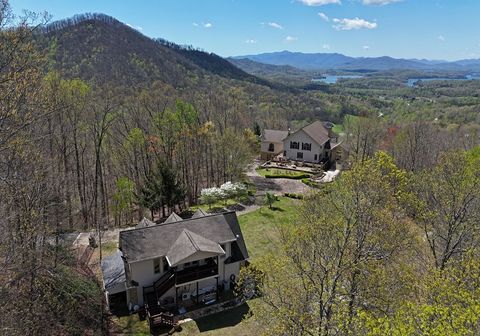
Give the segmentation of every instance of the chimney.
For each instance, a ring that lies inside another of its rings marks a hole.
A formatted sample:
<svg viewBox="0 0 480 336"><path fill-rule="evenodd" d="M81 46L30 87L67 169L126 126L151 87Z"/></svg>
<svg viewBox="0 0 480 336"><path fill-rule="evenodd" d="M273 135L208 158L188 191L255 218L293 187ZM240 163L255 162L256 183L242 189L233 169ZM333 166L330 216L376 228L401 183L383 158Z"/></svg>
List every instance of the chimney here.
<svg viewBox="0 0 480 336"><path fill-rule="evenodd" d="M333 125L334 127L333 123L329 122L325 122L324 125L325 129L326 128L328 132L328 136L331 140L332 139L336 138L336 136L334 132L333 131Z"/></svg>

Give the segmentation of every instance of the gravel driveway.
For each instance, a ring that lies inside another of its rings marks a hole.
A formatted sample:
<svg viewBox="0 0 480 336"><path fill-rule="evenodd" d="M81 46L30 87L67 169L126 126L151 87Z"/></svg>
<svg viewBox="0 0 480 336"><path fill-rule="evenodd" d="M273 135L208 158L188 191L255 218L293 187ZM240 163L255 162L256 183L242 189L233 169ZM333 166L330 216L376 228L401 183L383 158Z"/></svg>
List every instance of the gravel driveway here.
<svg viewBox="0 0 480 336"><path fill-rule="evenodd" d="M258 174L256 170L258 163L249 166L246 174L257 187L257 195L264 195L267 191L276 194L290 193L299 194L305 194L312 190L300 180L286 179L282 178L268 179Z"/></svg>

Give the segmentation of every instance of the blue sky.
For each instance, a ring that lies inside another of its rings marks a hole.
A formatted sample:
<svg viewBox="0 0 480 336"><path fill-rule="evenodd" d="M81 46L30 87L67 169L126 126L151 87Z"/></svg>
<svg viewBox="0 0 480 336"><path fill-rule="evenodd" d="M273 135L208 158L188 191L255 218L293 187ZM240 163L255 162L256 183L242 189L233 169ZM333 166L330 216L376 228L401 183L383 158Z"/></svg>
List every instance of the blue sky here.
<svg viewBox="0 0 480 336"><path fill-rule="evenodd" d="M239 55L286 50L306 52L337 52L352 56L389 56L405 58L422 58L451 60L469 58L480 58L480 0L155 0L75 0L9 0L14 12L19 13L24 9L49 12L55 20L87 12L98 12L110 15L151 37L161 37L179 44L188 44L225 56Z"/></svg>

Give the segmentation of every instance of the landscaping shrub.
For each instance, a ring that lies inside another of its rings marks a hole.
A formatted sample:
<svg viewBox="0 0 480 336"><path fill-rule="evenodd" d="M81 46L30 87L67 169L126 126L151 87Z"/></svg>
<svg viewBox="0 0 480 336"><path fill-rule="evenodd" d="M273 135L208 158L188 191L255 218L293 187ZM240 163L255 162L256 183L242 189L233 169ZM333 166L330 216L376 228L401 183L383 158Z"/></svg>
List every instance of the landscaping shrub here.
<svg viewBox="0 0 480 336"><path fill-rule="evenodd" d="M321 186L318 183L313 181L309 178L304 178L303 177L302 182L305 184L313 188L318 188Z"/></svg>
<svg viewBox="0 0 480 336"><path fill-rule="evenodd" d="M291 175L283 174L267 174L266 173L265 178L279 178L294 179L299 180L303 179L307 179L311 176L308 174Z"/></svg>
<svg viewBox="0 0 480 336"><path fill-rule="evenodd" d="M296 199L303 199L304 197L304 196L300 194L290 193L285 193L284 196L289 198Z"/></svg>

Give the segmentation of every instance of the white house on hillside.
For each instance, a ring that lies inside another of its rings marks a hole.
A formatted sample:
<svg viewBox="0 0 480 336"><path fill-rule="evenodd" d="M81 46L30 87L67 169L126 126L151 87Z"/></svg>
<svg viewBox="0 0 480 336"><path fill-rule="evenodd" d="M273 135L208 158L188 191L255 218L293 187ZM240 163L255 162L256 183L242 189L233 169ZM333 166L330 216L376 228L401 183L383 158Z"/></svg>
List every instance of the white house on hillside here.
<svg viewBox="0 0 480 336"><path fill-rule="evenodd" d="M261 158L264 160L272 160L274 157L281 156L283 151L283 158L295 161L314 163L325 163L330 164L340 160L344 149L338 141L338 136L332 131L333 123L316 121L294 132L273 130L265 130L262 136L261 149Z"/></svg>
<svg viewBox="0 0 480 336"><path fill-rule="evenodd" d="M135 229L119 232L119 248L120 252L102 262L105 290L110 301L121 296L124 303L130 307L146 305L148 313L172 311L179 308L218 300L219 292L229 289L232 283L238 279L240 267L246 263L248 255L235 211L218 214L208 214L198 210L191 219L183 219L174 213L163 223L157 224L144 219Z"/></svg>
<svg viewBox="0 0 480 336"><path fill-rule="evenodd" d="M332 123L325 123L318 121L316 121L288 135L284 140L284 157L293 160L315 163L328 161L332 158L331 151L337 146L337 136L332 132Z"/></svg>

